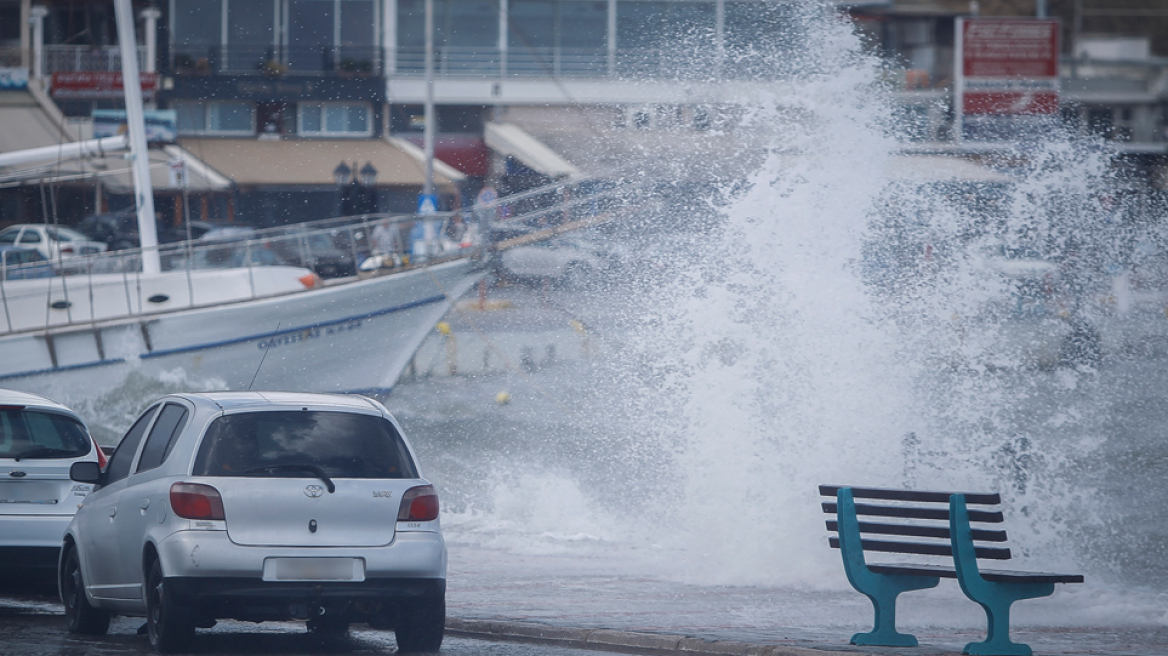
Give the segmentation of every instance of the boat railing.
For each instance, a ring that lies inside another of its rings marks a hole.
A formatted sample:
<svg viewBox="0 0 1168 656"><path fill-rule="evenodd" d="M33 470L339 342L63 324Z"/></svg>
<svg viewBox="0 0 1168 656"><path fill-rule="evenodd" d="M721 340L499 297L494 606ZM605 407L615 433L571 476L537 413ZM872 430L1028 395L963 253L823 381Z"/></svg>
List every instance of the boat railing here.
<svg viewBox="0 0 1168 656"><path fill-rule="evenodd" d="M0 334L60 328L210 306L226 301L223 290L206 290L197 283L210 270L247 271L231 284L239 288L229 300L242 301L290 291L286 287L274 291L265 286L261 268L281 265L310 269L315 275L306 285L334 285L346 280L397 272L458 258L485 257L500 243L515 244L517 239L527 242L547 238L559 231L602 220L639 188L639 182L623 184L609 180L554 184L459 210L422 215L366 214L263 229L235 226L193 240L157 246L162 275L171 277L166 300L159 300L161 292L151 292L141 271L142 249L131 249L59 259L48 265L0 266Z"/></svg>

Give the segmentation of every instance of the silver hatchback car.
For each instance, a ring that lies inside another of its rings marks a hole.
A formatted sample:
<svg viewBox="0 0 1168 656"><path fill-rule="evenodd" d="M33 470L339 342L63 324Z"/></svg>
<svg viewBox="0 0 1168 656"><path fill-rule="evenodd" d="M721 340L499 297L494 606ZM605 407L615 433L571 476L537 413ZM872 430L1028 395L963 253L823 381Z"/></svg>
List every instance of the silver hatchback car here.
<svg viewBox="0 0 1168 656"><path fill-rule="evenodd" d="M102 472L95 463L79 463L70 470L74 481L96 485L65 532L58 579L70 632L105 634L112 614L145 616L150 642L157 651L168 652L183 648L197 627L207 627L223 617L249 621L306 620L308 631L325 636L344 635L351 623L364 622L376 628L393 628L400 651L437 651L442 642L445 617L446 548L439 528L437 495L420 470L412 450L392 416L378 402L357 396L262 392L172 394L152 404L131 426Z"/></svg>

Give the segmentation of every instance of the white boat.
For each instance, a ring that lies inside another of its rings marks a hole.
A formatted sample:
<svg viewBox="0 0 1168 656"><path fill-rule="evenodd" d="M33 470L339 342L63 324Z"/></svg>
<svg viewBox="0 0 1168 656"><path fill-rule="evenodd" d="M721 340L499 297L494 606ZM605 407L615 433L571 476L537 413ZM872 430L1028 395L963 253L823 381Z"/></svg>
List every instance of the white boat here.
<svg viewBox="0 0 1168 656"><path fill-rule="evenodd" d="M87 392L97 394L112 388L134 371L154 379L178 376L197 385L221 389L246 389L254 385L270 389L387 394L420 343L455 300L484 274L469 256L374 276L322 282L308 269L284 266L172 271L151 275L132 273L81 274L62 277L0 281L0 385L48 394L65 392L73 400Z"/></svg>
<svg viewBox="0 0 1168 656"><path fill-rule="evenodd" d="M305 231L283 236L258 233L248 242L195 244L159 248L155 234L140 88L125 84L128 136L116 145L130 148L142 249L70 261L68 275L26 280L0 271L0 385L77 400L110 391L134 371L155 379L172 376L204 388L233 389L252 388L386 394L432 326L483 273L472 257L478 249L465 247L420 266L404 266L325 283L308 268L313 262ZM133 27L128 0L115 2L124 79L138 79L136 60L132 52ZM369 220L329 228L348 230L353 272L361 255L371 251ZM37 152L9 154L10 164L40 156ZM204 268L229 262L238 255L234 268ZM286 258L277 258L272 251L281 249ZM291 258L299 266L280 266Z"/></svg>

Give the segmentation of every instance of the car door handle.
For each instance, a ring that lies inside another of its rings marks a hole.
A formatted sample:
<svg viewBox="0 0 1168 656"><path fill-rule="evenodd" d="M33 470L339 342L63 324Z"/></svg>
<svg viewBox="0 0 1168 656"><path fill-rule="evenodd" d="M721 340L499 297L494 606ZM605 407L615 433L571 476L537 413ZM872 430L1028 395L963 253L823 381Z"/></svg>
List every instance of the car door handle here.
<svg viewBox="0 0 1168 656"><path fill-rule="evenodd" d="M109 516L112 518L116 516L117 512L117 508L115 507L111 507L109 511Z"/></svg>
<svg viewBox="0 0 1168 656"><path fill-rule="evenodd" d="M140 509L145 510L149 507L150 503L150 499L149 498L145 498L140 501Z"/></svg>

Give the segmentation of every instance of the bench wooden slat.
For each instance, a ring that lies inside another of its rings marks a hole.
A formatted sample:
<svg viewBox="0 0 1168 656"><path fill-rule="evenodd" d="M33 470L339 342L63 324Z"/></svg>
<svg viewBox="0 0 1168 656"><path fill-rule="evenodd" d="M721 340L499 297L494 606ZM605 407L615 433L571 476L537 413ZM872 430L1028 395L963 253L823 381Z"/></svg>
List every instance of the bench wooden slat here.
<svg viewBox="0 0 1168 656"><path fill-rule="evenodd" d="M875 573L886 574L916 576L939 576L945 578L956 578L956 571L953 566L937 565L902 564L868 564L868 569Z"/></svg>
<svg viewBox="0 0 1168 656"><path fill-rule="evenodd" d="M925 526L906 524L887 524L867 522L857 522L861 533L935 538L948 540L951 532L947 526ZM974 541L991 542L1006 542L1008 538L1005 530L972 529L972 533ZM827 530L838 532L838 520L826 520Z"/></svg>
<svg viewBox="0 0 1168 656"><path fill-rule="evenodd" d="M983 570L979 572L985 580L1004 582L1027 583L1081 583L1084 579L1082 575L1039 572L996 570ZM870 570L877 573L917 576L939 576L945 578L956 578L956 572L955 567L940 565L890 564L867 564Z"/></svg>
<svg viewBox="0 0 1168 656"><path fill-rule="evenodd" d="M953 556L951 545L940 543L897 542L878 540L861 539L861 546L865 552L901 553L943 556ZM985 547L977 546L975 551L978 558L993 560L1009 560L1011 556L1010 548L1001 547ZM839 538L834 536L829 538L829 545L833 548L839 548Z"/></svg>
<svg viewBox="0 0 1168 656"><path fill-rule="evenodd" d="M925 508L905 506L880 506L856 503L855 506L857 515L861 515L918 519L928 519L946 521L950 518L948 508ZM971 522L994 523L1001 523L1005 520L1001 511L980 511L970 510L969 515ZM833 502L822 502L824 513L837 514L837 504Z"/></svg>
<svg viewBox="0 0 1168 656"><path fill-rule="evenodd" d="M980 569L979 574L988 581L1018 583L1081 583L1085 580L1082 574L1068 574L1041 572L1015 571L1005 570L990 570Z"/></svg>
<svg viewBox="0 0 1168 656"><path fill-rule="evenodd" d="M834 485L819 485L819 491L822 496L835 497L838 490L844 487L851 487L854 498L912 501L948 504L951 494L965 494L966 504L981 505L998 505L1002 502L999 493L979 493L957 492L925 491L878 488L868 488Z"/></svg>

